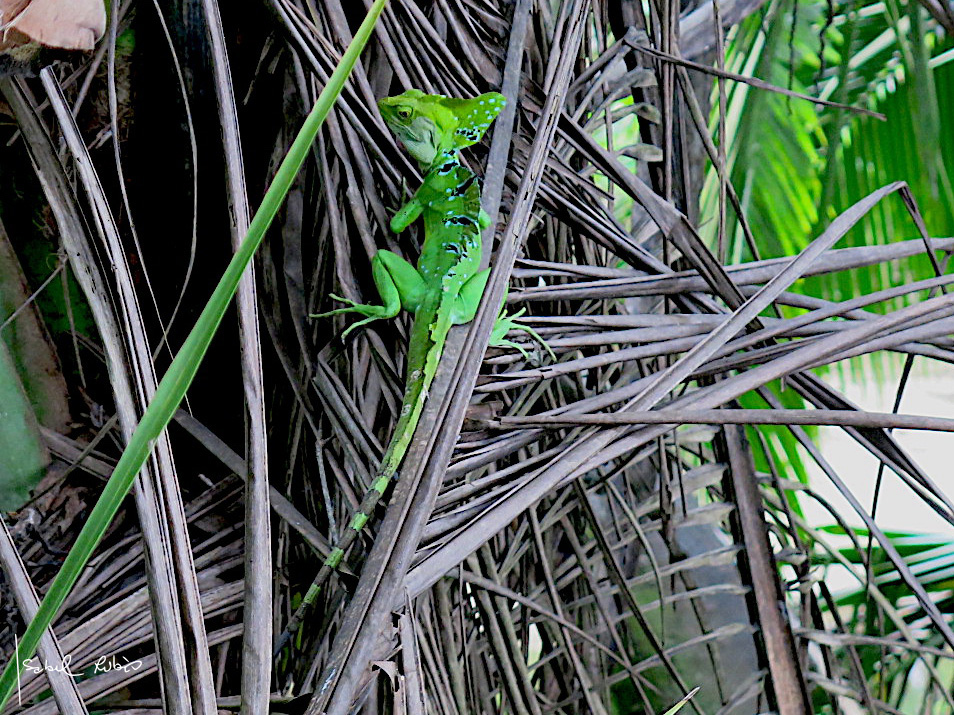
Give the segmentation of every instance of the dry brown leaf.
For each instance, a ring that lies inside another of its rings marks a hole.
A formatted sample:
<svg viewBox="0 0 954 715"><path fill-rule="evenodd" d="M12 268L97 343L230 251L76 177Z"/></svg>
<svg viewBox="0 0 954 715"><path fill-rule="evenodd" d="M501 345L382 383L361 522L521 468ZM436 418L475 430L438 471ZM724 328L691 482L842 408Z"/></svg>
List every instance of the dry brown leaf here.
<svg viewBox="0 0 954 715"><path fill-rule="evenodd" d="M12 38L7 35L13 30L36 42L49 47L72 50L91 50L99 38L104 34L106 25L106 14L103 0L20 0L0 0L0 22L4 35L0 45L9 45ZM18 41L14 44L23 44Z"/></svg>

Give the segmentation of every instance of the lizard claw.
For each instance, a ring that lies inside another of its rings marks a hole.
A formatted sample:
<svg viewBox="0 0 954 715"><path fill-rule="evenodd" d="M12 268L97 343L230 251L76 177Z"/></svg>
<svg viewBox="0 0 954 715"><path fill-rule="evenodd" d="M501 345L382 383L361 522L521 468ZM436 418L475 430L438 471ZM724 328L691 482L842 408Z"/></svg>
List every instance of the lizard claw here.
<svg viewBox="0 0 954 715"><path fill-rule="evenodd" d="M349 299L338 296L330 293L331 298L340 302L346 303L347 307L338 308L326 312L315 314L309 314L309 318L319 318L348 313L357 312L365 318L351 325L342 332L340 339L344 340L354 329L376 320L395 317L386 307L377 305L361 304Z"/></svg>
<svg viewBox="0 0 954 715"><path fill-rule="evenodd" d="M529 353L523 346L506 338L507 333L513 330L524 332L543 347L556 363L557 358L554 352L538 333L531 327L518 322L517 319L526 312L526 308L522 308L510 316L503 309L497 320L491 334L490 345L496 347L510 347L518 350L525 359L529 359Z"/></svg>
<svg viewBox="0 0 954 715"><path fill-rule="evenodd" d="M314 314L309 314L309 317L314 319L332 316L335 315L355 311L360 304L357 303L349 299L333 294L329 294L329 297L337 301L348 304L351 307L343 307L320 313Z"/></svg>

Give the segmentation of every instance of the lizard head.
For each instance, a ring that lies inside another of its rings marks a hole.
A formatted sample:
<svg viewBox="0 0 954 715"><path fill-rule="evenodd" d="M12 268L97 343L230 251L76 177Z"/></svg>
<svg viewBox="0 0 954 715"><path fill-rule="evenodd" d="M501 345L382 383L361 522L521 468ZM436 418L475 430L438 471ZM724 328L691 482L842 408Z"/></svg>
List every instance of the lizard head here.
<svg viewBox="0 0 954 715"><path fill-rule="evenodd" d="M418 161L423 168L429 167L439 155L450 148L447 141L448 125L456 124L452 115L439 102L440 96L423 94L420 90L412 89L399 95L382 99L378 102L378 106L385 121L414 159Z"/></svg>
<svg viewBox="0 0 954 715"><path fill-rule="evenodd" d="M385 121L411 154L425 169L431 166L440 155L478 142L505 103L504 97L497 93L489 93L470 99L455 99L437 95L428 95L417 89L412 89L398 95L380 100L378 106Z"/></svg>

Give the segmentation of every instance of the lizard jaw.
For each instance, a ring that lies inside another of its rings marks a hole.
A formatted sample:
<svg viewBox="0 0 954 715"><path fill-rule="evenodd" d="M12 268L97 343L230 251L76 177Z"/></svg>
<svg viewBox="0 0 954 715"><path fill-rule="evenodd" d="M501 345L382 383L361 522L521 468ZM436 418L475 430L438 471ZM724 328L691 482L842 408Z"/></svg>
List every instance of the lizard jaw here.
<svg viewBox="0 0 954 715"><path fill-rule="evenodd" d="M411 156L421 164L422 168L428 168L434 161L438 153L433 128L428 128L419 136L409 132L402 140Z"/></svg>

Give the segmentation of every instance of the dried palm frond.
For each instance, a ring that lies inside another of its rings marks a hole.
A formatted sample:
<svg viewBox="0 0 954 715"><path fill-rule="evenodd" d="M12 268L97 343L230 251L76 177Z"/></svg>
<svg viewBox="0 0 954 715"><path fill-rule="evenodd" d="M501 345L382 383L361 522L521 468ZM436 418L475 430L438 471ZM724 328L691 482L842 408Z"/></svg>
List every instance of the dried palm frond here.
<svg viewBox="0 0 954 715"><path fill-rule="evenodd" d="M494 3L483 0L391 1L376 31L374 46L340 98L256 265L264 341L261 376L245 385L265 384L266 421L251 433L269 441L275 567L242 581L240 526L246 517L238 480L265 460L261 441L246 459L230 451L244 439L241 380L232 344L219 346L214 370L201 374L181 424L207 448L173 430L186 509L219 707L264 686L240 679L243 660L262 658L267 641L239 649L240 603L273 603L274 629L281 632L371 479L400 407L409 316L372 325L342 343L345 319L310 321L334 292L358 300L373 299L369 258L383 246L415 259L420 228L396 236L387 230L389 216L421 178L376 114L375 99L413 87L460 97L497 89L511 99L487 142L464 157L483 178L493 273L476 320L453 331L416 437L388 502L274 666L270 697L276 712L543 713L659 713L699 688L680 713L821 712L853 700L868 712L897 712L881 675L920 662L928 698L952 706L948 669L954 643L943 571L923 566L924 548L882 528L822 455L808 424L839 425L932 510L954 525L952 500L904 450L891 428L953 429L951 420L865 412L828 383L819 368L884 350L945 364L954 358L954 312L945 260L954 239L929 237L908 186L887 182L828 223L802 251L783 257L725 266L694 226L705 154L724 171L689 78L705 47L717 45L708 5L682 18L633 2ZM186 70L170 96L191 103L164 146L116 145L157 157L174 144L178 163L162 170L187 194L197 170L195 201L170 218L180 250L197 225L194 281L222 262L229 233L241 234L245 192L252 206L344 48L360 13L338 1L273 0L266 12L222 7L225 31L208 47L230 53L232 76L193 54L215 22L168 18ZM57 629L63 650L141 658L142 671L91 677L77 688L91 703L109 694L117 708L154 707L156 661L142 580L142 550L127 524L113 534ZM822 499L757 424L779 424L843 494L865 529L822 530L804 519L801 504ZM930 271L905 284L839 297L806 294L804 279L892 265L929 255ZM163 244L134 181L123 237L137 229L150 275L185 276L187 260ZM486 347L506 286L509 302L547 342L557 359L527 342L528 354ZM846 249L841 240L883 202L898 202L910 219L887 245ZM157 344L173 304L199 290L169 277L148 317ZM245 301L242 337L245 376L258 373L253 303ZM858 580L861 595L833 594L823 575L836 563ZM735 22L760 3L721 3L721 20ZM95 166L107 188L123 183L114 165ZM222 140L220 123L238 117L243 135ZM139 7L138 32L158 24ZM239 107L221 103L230 82ZM155 184L153 200L168 198L167 184ZM267 551L267 523L253 548ZM52 712L52 705L36 701L29 712ZM740 231L757 246L743 213ZM109 469L108 453L87 467ZM727 202L743 206L729 182ZM24 91L32 112L42 103Z"/></svg>

